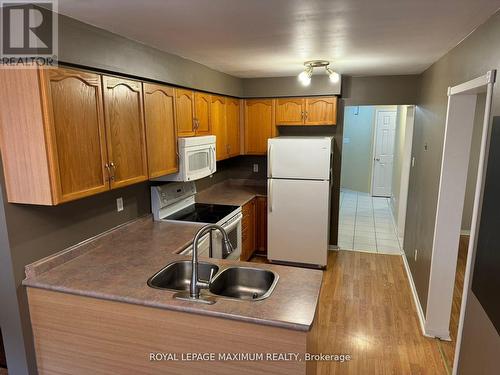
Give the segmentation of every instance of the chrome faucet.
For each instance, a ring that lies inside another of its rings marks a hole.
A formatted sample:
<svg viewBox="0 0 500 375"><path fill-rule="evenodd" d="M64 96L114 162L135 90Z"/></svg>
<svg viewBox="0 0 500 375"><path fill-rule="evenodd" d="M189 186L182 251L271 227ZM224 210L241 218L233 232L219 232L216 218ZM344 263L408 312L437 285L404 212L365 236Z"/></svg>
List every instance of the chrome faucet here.
<svg viewBox="0 0 500 375"><path fill-rule="evenodd" d="M214 297L208 296L200 296L200 289L208 289L212 283L213 275L213 268L211 271L210 277L208 281L200 280L198 277L198 242L203 236L213 230L217 230L220 231L223 237L223 254L230 254L233 250L232 245L224 228L216 224L208 224L199 229L195 235L193 240L192 255L192 273L189 293L185 292L179 292L174 295L175 298L188 300L211 304L215 303ZM210 242L210 248L212 245L210 240Z"/></svg>

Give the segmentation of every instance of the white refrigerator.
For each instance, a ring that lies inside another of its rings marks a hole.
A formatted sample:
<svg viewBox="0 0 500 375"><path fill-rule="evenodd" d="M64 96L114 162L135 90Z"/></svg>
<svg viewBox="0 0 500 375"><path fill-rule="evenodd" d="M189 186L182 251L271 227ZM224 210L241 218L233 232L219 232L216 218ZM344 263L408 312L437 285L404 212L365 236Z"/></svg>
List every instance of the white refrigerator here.
<svg viewBox="0 0 500 375"><path fill-rule="evenodd" d="M333 137L276 137L268 140L268 257L270 261L292 263L317 267L325 267L327 263L327 253L329 244L330 200L333 152Z"/></svg>

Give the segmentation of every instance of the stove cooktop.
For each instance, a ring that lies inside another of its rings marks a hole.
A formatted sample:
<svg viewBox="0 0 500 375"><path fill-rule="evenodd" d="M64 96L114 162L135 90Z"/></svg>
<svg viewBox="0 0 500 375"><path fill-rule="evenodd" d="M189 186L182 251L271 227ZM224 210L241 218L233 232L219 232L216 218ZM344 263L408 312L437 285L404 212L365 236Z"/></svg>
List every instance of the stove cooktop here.
<svg viewBox="0 0 500 375"><path fill-rule="evenodd" d="M239 206L200 203L195 203L164 218L164 220L173 220L214 224L218 222L225 217L238 208Z"/></svg>

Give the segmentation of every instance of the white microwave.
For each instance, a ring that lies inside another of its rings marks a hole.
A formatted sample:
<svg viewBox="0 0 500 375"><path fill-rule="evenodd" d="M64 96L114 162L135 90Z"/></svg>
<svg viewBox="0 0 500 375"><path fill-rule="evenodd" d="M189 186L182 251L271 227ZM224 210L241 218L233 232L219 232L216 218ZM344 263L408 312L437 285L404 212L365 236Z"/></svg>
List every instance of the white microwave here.
<svg viewBox="0 0 500 375"><path fill-rule="evenodd" d="M190 137L183 137L178 139L179 169L177 173L159 177L154 179L157 181L194 181L209 176L216 172L216 137L212 135L208 136Z"/></svg>

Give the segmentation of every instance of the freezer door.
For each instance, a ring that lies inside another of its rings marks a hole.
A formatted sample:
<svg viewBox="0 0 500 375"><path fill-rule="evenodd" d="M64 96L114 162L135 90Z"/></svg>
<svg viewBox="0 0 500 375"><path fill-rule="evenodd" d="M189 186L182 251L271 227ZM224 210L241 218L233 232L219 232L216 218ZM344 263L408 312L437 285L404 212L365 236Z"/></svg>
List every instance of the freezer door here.
<svg viewBox="0 0 500 375"><path fill-rule="evenodd" d="M328 181L268 179L268 259L276 261L282 261L324 266L326 265L329 236L329 213L330 201L329 196L330 186Z"/></svg>
<svg viewBox="0 0 500 375"><path fill-rule="evenodd" d="M274 178L297 179L311 179L326 180L330 178L332 139L327 137L305 138L278 138L268 140L268 178Z"/></svg>

